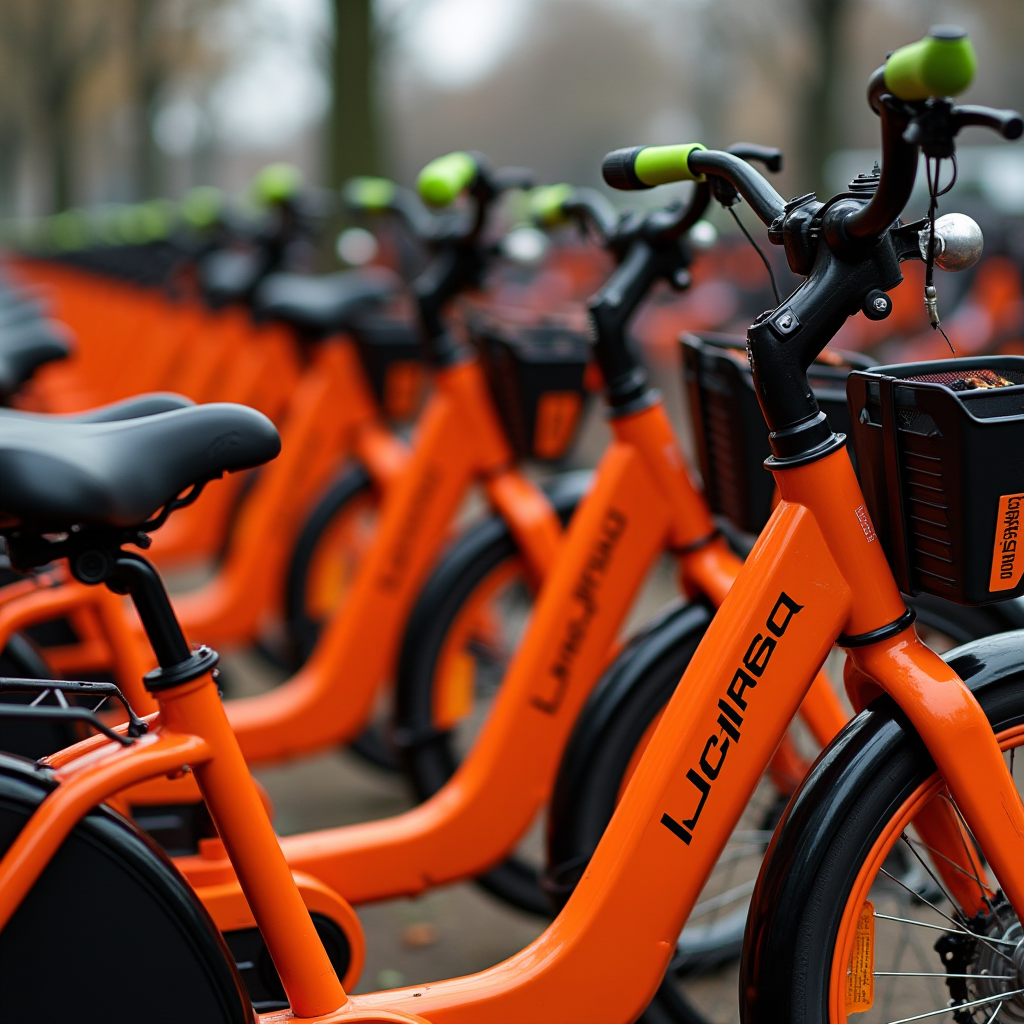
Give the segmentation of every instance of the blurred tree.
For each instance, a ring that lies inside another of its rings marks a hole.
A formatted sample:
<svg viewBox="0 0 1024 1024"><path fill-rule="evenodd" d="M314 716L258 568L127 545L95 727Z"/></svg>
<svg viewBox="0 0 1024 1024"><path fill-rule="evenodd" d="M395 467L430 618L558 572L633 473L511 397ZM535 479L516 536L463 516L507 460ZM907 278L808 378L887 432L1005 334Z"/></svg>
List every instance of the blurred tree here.
<svg viewBox="0 0 1024 1024"><path fill-rule="evenodd" d="M0 41L7 78L23 88L24 104L20 117L32 145L50 176L50 208L64 209L72 202L77 102L81 89L102 63L114 40L117 5L101 0L1 0L0 5ZM11 126L19 120L15 114Z"/></svg>
<svg viewBox="0 0 1024 1024"><path fill-rule="evenodd" d="M373 0L332 0L333 26L333 44L331 58L332 103L329 115L327 152L328 158L328 182L337 187L353 175L380 173L379 134L377 112L377 37L374 21Z"/></svg>
<svg viewBox="0 0 1024 1024"><path fill-rule="evenodd" d="M844 57L846 17L852 6L852 0L800 0L807 34L808 52L812 62L807 77L799 86L800 122L796 139L798 150L795 155L802 180L819 192L826 193L825 167L827 158L843 141L837 121L838 102L846 85Z"/></svg>
<svg viewBox="0 0 1024 1024"><path fill-rule="evenodd" d="M204 41L211 19L220 9L231 5L235 0L126 0L124 47L127 89L134 127L134 190L138 198L160 196L167 190L163 172L165 158L156 143L154 125L161 108L176 80L183 77L204 79L208 84L220 69L221 64Z"/></svg>

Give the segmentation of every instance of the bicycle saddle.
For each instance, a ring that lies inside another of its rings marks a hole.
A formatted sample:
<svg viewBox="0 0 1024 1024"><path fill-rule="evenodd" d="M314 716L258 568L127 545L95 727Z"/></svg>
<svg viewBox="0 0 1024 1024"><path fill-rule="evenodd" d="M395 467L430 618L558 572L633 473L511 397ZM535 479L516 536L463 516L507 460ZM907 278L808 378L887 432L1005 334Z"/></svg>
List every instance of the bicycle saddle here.
<svg viewBox="0 0 1024 1024"><path fill-rule="evenodd" d="M187 397L169 392L161 392L141 395L80 412L68 414L57 414L35 413L0 407L0 418L21 418L62 423L98 423L122 420L128 420L193 406L195 403Z"/></svg>
<svg viewBox="0 0 1024 1024"><path fill-rule="evenodd" d="M258 317L280 319L317 335L327 335L350 327L353 317L370 305L380 303L394 296L401 286L400 278L383 268L367 268L314 277L290 273L276 273L267 277L256 290L253 297L253 309Z"/></svg>
<svg viewBox="0 0 1024 1024"><path fill-rule="evenodd" d="M0 326L0 400L6 401L31 377L38 367L48 362L66 358L70 354L72 346L69 334L61 325L51 321L33 321L9 328Z"/></svg>
<svg viewBox="0 0 1024 1024"><path fill-rule="evenodd" d="M101 525L121 528L139 526L188 488L232 472L257 466L277 456L281 439L269 419L249 407L230 404L209 404L179 409L142 418L94 423L75 423L39 418L0 418L0 512L7 526L21 525L40 532L66 531L76 525Z"/></svg>
<svg viewBox="0 0 1024 1024"><path fill-rule="evenodd" d="M200 286L208 303L216 309L231 303L243 301L248 297L266 270L267 257L263 253L225 249L211 252L200 261L197 268Z"/></svg>

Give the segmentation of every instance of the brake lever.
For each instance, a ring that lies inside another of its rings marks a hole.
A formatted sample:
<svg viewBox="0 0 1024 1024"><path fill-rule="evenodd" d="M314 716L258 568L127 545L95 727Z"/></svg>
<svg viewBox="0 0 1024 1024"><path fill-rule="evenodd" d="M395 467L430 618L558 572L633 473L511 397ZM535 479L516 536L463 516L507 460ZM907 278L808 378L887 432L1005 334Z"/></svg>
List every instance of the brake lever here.
<svg viewBox="0 0 1024 1024"><path fill-rule="evenodd" d="M963 105L954 107L952 114L956 133L965 127L972 126L985 127L996 132L1009 141L1017 140L1024 134L1024 117L1016 111L1005 109L999 109L976 105Z"/></svg>
<svg viewBox="0 0 1024 1024"><path fill-rule="evenodd" d="M783 154L781 150L752 143L739 142L727 148L727 152L749 162L760 162L772 173L781 172L783 165Z"/></svg>
<svg viewBox="0 0 1024 1024"><path fill-rule="evenodd" d="M490 174L490 186L497 192L501 192L515 189L528 190L534 187L536 183L534 173L527 168L511 167L505 167Z"/></svg>

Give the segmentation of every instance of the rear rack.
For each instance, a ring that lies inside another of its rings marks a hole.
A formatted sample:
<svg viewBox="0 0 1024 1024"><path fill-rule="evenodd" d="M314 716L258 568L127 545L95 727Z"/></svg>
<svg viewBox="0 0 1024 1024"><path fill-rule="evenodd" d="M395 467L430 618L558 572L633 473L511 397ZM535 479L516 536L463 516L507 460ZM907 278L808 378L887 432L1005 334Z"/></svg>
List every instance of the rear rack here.
<svg viewBox="0 0 1024 1024"><path fill-rule="evenodd" d="M114 683L55 680L36 680L0 677L0 693L36 693L40 695L30 705L0 703L0 718L46 718L77 722L86 725L123 746L131 746L139 736L148 732L148 724L137 716L119 688ZM117 732L101 720L96 713L109 698L117 700L124 707L129 719L126 735ZM93 709L67 704L64 694L101 698ZM51 693L59 701L57 706L39 704Z"/></svg>

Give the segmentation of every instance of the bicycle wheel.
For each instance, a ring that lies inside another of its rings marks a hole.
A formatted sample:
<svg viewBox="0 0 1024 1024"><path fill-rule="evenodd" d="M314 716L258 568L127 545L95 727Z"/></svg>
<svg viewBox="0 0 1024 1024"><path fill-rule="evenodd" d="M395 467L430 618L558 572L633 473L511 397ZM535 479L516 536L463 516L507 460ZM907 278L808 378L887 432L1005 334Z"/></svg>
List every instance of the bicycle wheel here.
<svg viewBox="0 0 1024 1024"><path fill-rule="evenodd" d="M914 830L913 819L924 802L933 796L955 810L924 745L891 699L879 698L835 741L804 783L786 815L757 885L742 969L741 997L746 1021L837 1022L849 1019L869 1024L920 1019L961 1024L1007 1024L1024 1020L1024 979L1021 974L1021 924L1000 896L988 889L985 910L974 917L961 909L936 870L941 853L932 853ZM989 718L1015 779L1015 752L1024 742L1024 661L1020 654L1024 635L1018 632L978 641L952 652L947 660L970 685ZM893 866L907 863L918 875L913 884ZM839 953L857 942L857 958ZM969 832L963 841L965 854L972 848Z"/></svg>
<svg viewBox="0 0 1024 1024"><path fill-rule="evenodd" d="M450 546L417 599L403 640L396 679L395 737L402 753L402 761L420 800L432 796L451 778L484 723L509 662L526 627L534 597L524 575L518 548L505 521L493 516L471 528ZM549 908L540 886L541 845L536 835L524 844L531 856L513 856L478 880L485 888L519 908L546 915ZM547 492L562 522L567 523L589 485L589 473L564 475Z"/></svg>
<svg viewBox="0 0 1024 1024"><path fill-rule="evenodd" d="M81 1024L123 1024L193 1021L252 1024L252 1007L230 953L198 900L171 863L144 836L113 812L101 806L76 825L0 935L0 1017L11 1022L75 1021ZM38 769L16 759L0 757L0 851L6 851L52 786Z"/></svg>
<svg viewBox="0 0 1024 1024"><path fill-rule="evenodd" d="M315 646L323 625L342 606L360 558L372 533L379 500L368 473L361 465L354 465L344 469L319 500L301 530L290 561L286 582L285 605L288 636L296 668L307 659Z"/></svg>
<svg viewBox="0 0 1024 1024"><path fill-rule="evenodd" d="M646 744L710 621L711 611L701 605L675 605L628 644L607 672L580 717L564 755L551 805L545 887L556 909L564 904L589 862ZM641 1020L646 1024L664 1021L688 1023L696 1019L694 1007L714 1022L736 1020L737 1004L723 972L732 971L741 951L750 898L769 840L799 779L766 773L722 854L678 940L675 955L656 998ZM963 641L999 628L1007 617L987 609L962 609L937 599L914 601L921 633L936 650L944 651Z"/></svg>
<svg viewBox="0 0 1024 1024"><path fill-rule="evenodd" d="M365 469L357 465L345 469L318 502L299 535L289 567L286 583L286 623L290 668L297 669L306 661L315 647L323 626L343 605L363 552L371 541L376 521L380 497ZM366 761L385 770L394 771L397 767L392 751L379 726L372 724L348 746Z"/></svg>

